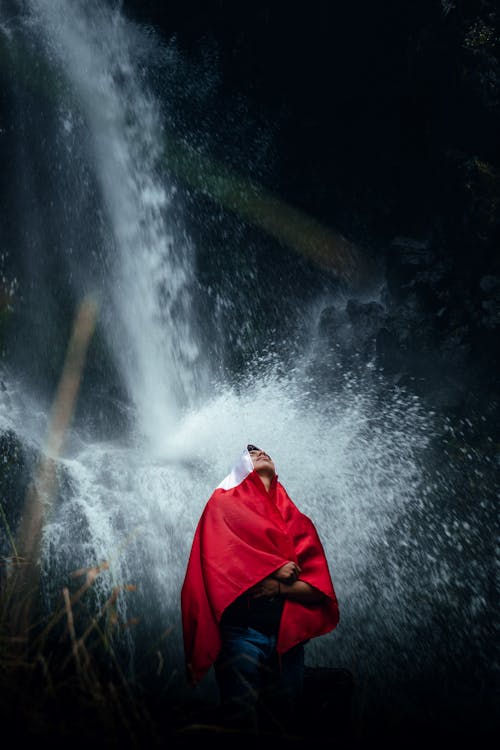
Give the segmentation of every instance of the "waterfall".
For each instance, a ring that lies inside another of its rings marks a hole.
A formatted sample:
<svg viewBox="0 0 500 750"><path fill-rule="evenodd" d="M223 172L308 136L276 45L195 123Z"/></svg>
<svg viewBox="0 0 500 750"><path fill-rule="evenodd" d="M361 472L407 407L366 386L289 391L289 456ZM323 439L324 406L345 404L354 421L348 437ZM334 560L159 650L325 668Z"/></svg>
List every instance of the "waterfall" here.
<svg viewBox="0 0 500 750"><path fill-rule="evenodd" d="M417 670L440 649L428 642L427 627L436 613L451 612L457 645L466 639L463 612L475 619L478 648L486 647L485 630L476 615L486 611L487 574L476 565L473 579L454 550L456 539L473 541L481 555L480 527L442 499L458 495L463 475L460 466L432 476L432 440L447 429L410 390L387 383L369 356L352 368L340 362L321 334L320 317L325 307L345 304L333 288L312 304L295 311L302 339L293 343L298 353L292 362L262 354L249 363L248 378L213 377L214 367L192 313L197 286L196 247L174 207L175 189L163 162L167 134L162 110L176 102L161 101L150 86L144 59L157 52L146 32L126 18L119 5L98 0L29 0L18 14L15 29L8 17L0 18L5 45L35 43L47 66L59 80L48 93L58 149L44 154L47 161L82 171L77 191L66 194L58 209L85 224L79 208L83 196L97 205L95 245L77 259L67 250L68 284L77 284L82 267L98 285L102 344L112 356L133 414L132 425L120 439L108 441L74 427L59 463L59 499L45 523L42 556L43 583L48 608L73 571L108 563L93 587L100 606L115 586L135 586L119 597L118 610L123 623L137 616L139 623L127 629L127 645L140 663L140 647L171 627L167 648L173 670L182 664L179 595L195 525L207 499L249 441L261 446L274 457L281 480L296 504L315 521L329 561L340 604L339 629L307 646L311 663L346 666L364 674L385 676L390 669ZM23 392L24 374L6 365L0 400L0 428L14 432L21 442L40 448L47 413L32 394ZM207 315L216 317L209 295L201 301ZM38 263L49 265L50 250L45 247ZM216 331L223 344L228 331ZM43 199L51 200L50 181ZM41 283L33 270L32 284Z"/></svg>
<svg viewBox="0 0 500 750"><path fill-rule="evenodd" d="M82 117L88 132L88 158L98 183L109 227L106 257L111 284L103 286L110 299L106 333L137 415L138 430L152 445L176 422L183 407L192 403L198 382L195 372L200 369L198 344L189 323L193 276L193 249L186 234L174 222L169 212L173 188L162 179L162 162L166 137L159 103L150 91L139 66L137 51L145 43L144 54L155 52L115 6L100 2L68 3L50 0L29 2L29 22L41 36L48 56L63 72L74 98L76 111L62 109L60 126L71 148L79 148L72 134L74 120Z"/></svg>

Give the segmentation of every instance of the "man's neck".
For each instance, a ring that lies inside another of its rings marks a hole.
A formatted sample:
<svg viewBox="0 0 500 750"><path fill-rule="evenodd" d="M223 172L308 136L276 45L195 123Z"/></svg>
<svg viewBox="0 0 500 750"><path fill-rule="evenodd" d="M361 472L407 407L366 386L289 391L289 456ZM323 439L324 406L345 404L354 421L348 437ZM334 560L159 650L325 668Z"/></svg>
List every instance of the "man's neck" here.
<svg viewBox="0 0 500 750"><path fill-rule="evenodd" d="M262 472L257 471L257 473L262 481L265 487L267 492L269 493L272 481L274 477L274 474L271 475L267 472Z"/></svg>

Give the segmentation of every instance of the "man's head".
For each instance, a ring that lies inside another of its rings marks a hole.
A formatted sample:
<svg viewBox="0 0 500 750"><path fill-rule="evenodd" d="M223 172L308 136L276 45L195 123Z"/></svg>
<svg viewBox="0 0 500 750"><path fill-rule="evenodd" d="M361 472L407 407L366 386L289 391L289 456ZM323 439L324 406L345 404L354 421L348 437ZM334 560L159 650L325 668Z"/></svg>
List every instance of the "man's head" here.
<svg viewBox="0 0 500 750"><path fill-rule="evenodd" d="M275 466L270 456L264 451L251 444L248 444L247 448L255 470L259 475L264 476L273 477L275 473Z"/></svg>

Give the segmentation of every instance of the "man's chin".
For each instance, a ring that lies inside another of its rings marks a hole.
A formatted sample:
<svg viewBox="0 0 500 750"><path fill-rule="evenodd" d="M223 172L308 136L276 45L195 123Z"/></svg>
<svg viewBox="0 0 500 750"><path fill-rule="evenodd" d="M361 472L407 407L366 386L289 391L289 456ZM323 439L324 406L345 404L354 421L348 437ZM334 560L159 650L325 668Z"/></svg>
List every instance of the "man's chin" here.
<svg viewBox="0 0 500 750"><path fill-rule="evenodd" d="M274 477L275 473L274 469L270 467L266 466L262 466L264 467L255 467L255 471L261 476Z"/></svg>

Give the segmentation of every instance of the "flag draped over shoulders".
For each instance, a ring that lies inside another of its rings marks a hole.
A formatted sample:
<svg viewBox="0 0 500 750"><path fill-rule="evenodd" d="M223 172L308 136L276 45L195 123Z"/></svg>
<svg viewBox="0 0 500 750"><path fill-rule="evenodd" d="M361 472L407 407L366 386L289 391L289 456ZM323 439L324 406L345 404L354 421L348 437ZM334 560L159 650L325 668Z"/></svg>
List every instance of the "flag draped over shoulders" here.
<svg viewBox="0 0 500 750"><path fill-rule="evenodd" d="M215 490L206 504L196 528L181 593L182 626L186 661L194 684L199 681L215 661L221 648L220 619L225 609L240 595L289 561L295 561L301 569L300 578L322 592L326 597L320 604L305 604L285 599L277 641L277 651L282 654L299 643L334 630L339 618L337 601L323 547L312 521L297 508L275 475L269 493L257 473L250 465L248 474L241 480L241 472L231 475Z"/></svg>

